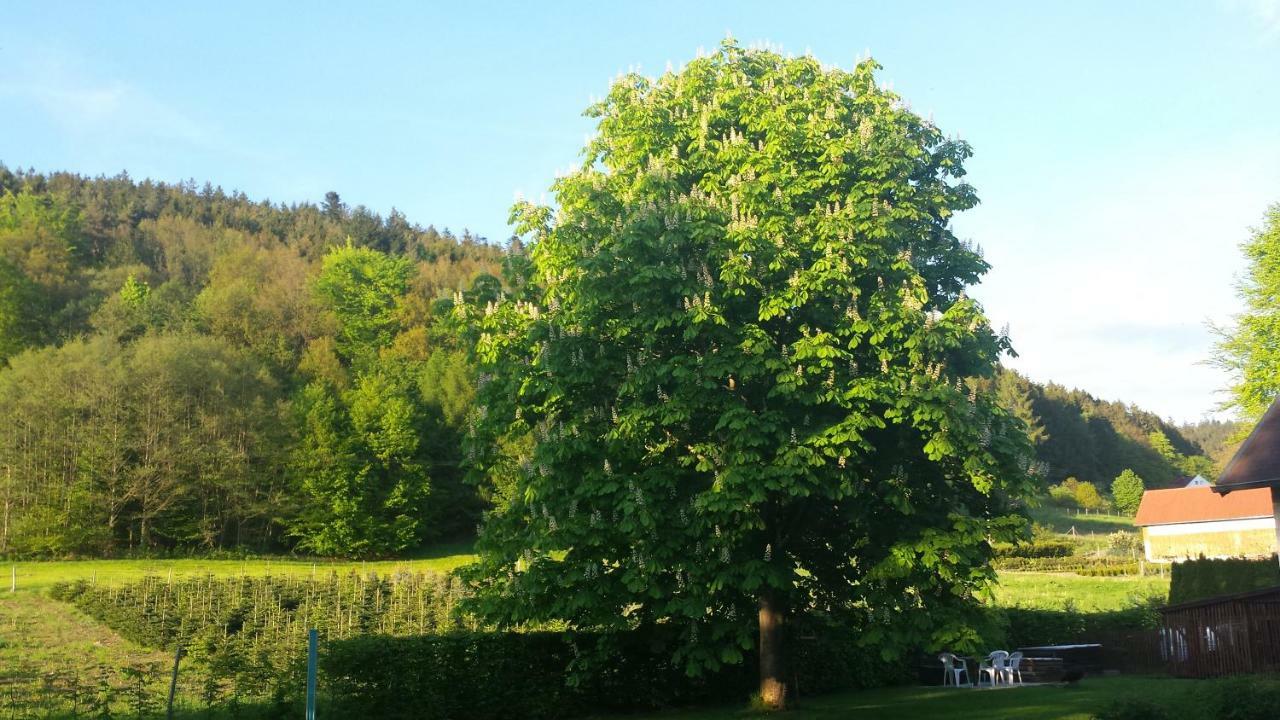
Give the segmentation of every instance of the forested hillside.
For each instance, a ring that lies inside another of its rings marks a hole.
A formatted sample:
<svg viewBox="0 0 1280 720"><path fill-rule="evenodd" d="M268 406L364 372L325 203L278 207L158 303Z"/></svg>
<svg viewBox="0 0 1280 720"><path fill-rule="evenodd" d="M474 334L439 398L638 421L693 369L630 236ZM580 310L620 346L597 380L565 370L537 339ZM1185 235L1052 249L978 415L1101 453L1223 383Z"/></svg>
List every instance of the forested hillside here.
<svg viewBox="0 0 1280 720"><path fill-rule="evenodd" d="M460 429L472 392L471 371L453 333L437 320L459 290L495 288L504 250L465 233L461 237L412 224L395 210L385 219L363 207L347 208L333 192L319 205L280 206L208 186L11 171L0 167L0 554L116 553L130 549L199 548L301 549L330 554L381 555L413 548L427 540L471 530L479 512L475 494L460 483Z"/></svg>
<svg viewBox="0 0 1280 720"><path fill-rule="evenodd" d="M1240 445L1246 432L1252 425L1243 421L1209 419L1194 423L1183 425L1178 429L1183 437L1202 448L1205 454L1211 458L1218 469L1223 468Z"/></svg>
<svg viewBox="0 0 1280 720"><path fill-rule="evenodd" d="M482 508L481 492L462 482L462 442L474 393L473 370L448 310L460 299L483 306L510 283L509 261L524 254L517 240L508 250L465 233L460 237L413 224L395 210L385 219L363 207L347 208L334 192L319 205L280 206L206 186L11 171L0 167L0 428L0 555L114 554L140 550L244 548L372 557L400 553L439 538L470 533ZM1133 469L1151 486L1214 468L1196 439L1220 449L1225 433L1207 427L1188 436L1151 413L1052 384L1039 385L1006 370L994 381L1001 402L1028 423L1049 482L1074 477L1107 486L1122 470Z"/></svg>
<svg viewBox="0 0 1280 720"><path fill-rule="evenodd" d="M1149 488L1169 484L1177 478L1201 474L1211 479L1216 477L1216 463L1196 440L1210 436L1202 433L1190 439L1180 428L1137 406L1098 399L1084 390L1072 389L1053 383L1038 384L1010 370L1002 370L996 381L998 395L1003 403L1028 424L1046 480L1056 483L1070 477L1105 487L1127 468L1135 471Z"/></svg>

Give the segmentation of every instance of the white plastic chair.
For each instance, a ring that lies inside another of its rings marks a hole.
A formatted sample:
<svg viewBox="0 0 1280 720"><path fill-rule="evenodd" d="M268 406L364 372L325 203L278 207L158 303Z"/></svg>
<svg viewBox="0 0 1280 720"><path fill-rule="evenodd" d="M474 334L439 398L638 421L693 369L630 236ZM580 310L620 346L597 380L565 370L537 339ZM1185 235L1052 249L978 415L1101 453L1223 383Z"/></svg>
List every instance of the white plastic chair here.
<svg viewBox="0 0 1280 720"><path fill-rule="evenodd" d="M959 687L963 684L959 681L962 674L965 678L964 686L972 686L972 680L969 675L966 661L951 653L941 653L939 659L943 665L944 669L943 686L946 687L949 683Z"/></svg>
<svg viewBox="0 0 1280 720"><path fill-rule="evenodd" d="M1016 681L1019 685L1023 683L1019 667L1020 663L1023 658L1023 653L1019 651L1013 653L1008 656L1007 666L1004 669L1002 674L1005 682L1012 684Z"/></svg>
<svg viewBox="0 0 1280 720"><path fill-rule="evenodd" d="M1006 651L997 650L989 654L987 658L980 663L979 668L979 677L978 681L980 685L983 678L989 676L991 685L993 686L999 683L1003 678L1006 668L1006 663L1010 653Z"/></svg>

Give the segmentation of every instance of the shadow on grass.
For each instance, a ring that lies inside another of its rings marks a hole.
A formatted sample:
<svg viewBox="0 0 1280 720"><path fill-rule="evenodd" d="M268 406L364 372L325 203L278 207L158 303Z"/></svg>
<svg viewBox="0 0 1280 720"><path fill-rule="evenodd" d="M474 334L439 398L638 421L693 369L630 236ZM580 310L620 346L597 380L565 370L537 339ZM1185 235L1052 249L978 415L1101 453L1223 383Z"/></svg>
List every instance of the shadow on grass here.
<svg viewBox="0 0 1280 720"><path fill-rule="evenodd" d="M1100 514L1096 515L1077 515L1064 509L1053 507L1040 507L1030 511L1031 520L1046 526L1059 533L1068 534L1073 529L1080 534L1108 534L1118 531L1134 532L1133 519L1125 516Z"/></svg>
<svg viewBox="0 0 1280 720"><path fill-rule="evenodd" d="M1144 697L1159 700L1159 704L1191 714L1178 713L1174 717L1203 717L1199 696L1206 681L1181 680L1159 677L1127 676L1100 678L1086 678L1077 686L1045 685L1003 689L944 689L937 687L904 686L800 698L781 718L788 720L834 720L839 717L868 720L1086 720L1115 700L1127 697ZM649 715L601 716L596 720L737 720L764 717L752 713L743 706L722 706Z"/></svg>

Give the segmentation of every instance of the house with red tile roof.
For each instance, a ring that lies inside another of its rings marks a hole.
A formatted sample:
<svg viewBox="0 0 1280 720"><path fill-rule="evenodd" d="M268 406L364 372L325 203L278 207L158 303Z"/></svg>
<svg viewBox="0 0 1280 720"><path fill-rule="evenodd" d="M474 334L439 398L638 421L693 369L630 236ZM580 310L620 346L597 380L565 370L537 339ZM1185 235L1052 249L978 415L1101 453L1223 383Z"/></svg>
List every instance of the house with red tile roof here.
<svg viewBox="0 0 1280 720"><path fill-rule="evenodd" d="M1195 557L1267 557L1276 551L1276 524L1273 512L1271 492L1268 488L1250 488L1222 495L1209 485L1193 485L1181 488L1149 490L1145 492L1135 518L1135 525L1141 528L1147 561L1156 562L1174 562Z"/></svg>
<svg viewBox="0 0 1280 720"><path fill-rule="evenodd" d="M1275 542L1271 552L1280 551L1280 399L1276 399L1234 455L1213 487L1213 491L1227 497L1257 490L1269 493L1272 512Z"/></svg>

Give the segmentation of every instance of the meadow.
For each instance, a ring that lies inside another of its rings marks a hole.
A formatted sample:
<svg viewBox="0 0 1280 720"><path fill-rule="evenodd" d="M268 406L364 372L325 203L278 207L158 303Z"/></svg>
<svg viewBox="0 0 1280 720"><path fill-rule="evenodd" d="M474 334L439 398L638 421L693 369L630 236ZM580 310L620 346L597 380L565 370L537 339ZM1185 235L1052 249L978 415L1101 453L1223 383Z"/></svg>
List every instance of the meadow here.
<svg viewBox="0 0 1280 720"><path fill-rule="evenodd" d="M1078 538L1108 534L1117 531L1130 531L1134 529L1133 518L1129 516L1106 513L1075 511L1051 505L1043 506L1029 509L1028 514L1033 521L1049 528L1058 533Z"/></svg>
<svg viewBox="0 0 1280 720"><path fill-rule="evenodd" d="M467 544L436 546L416 558L381 561L357 561L279 557L244 559L207 559L187 558L165 559L114 559L16 562L3 567L4 574L0 581L10 581L12 573L16 573L16 587L19 592L37 591L47 592L54 583L84 580L93 583L120 584L151 576L179 579L211 575L215 577L265 576L318 577L332 573L343 574L355 571L362 574L375 573L382 576L404 573L448 572L474 559Z"/></svg>
<svg viewBox="0 0 1280 720"><path fill-rule="evenodd" d="M1066 573L1018 572L1004 571L999 573L999 582L992 590L991 604L1002 607L1023 607L1045 609L1072 609L1084 612L1094 612L1120 609L1150 597L1166 598L1170 582L1167 576L1154 575L1110 577L1088 577Z"/></svg>

